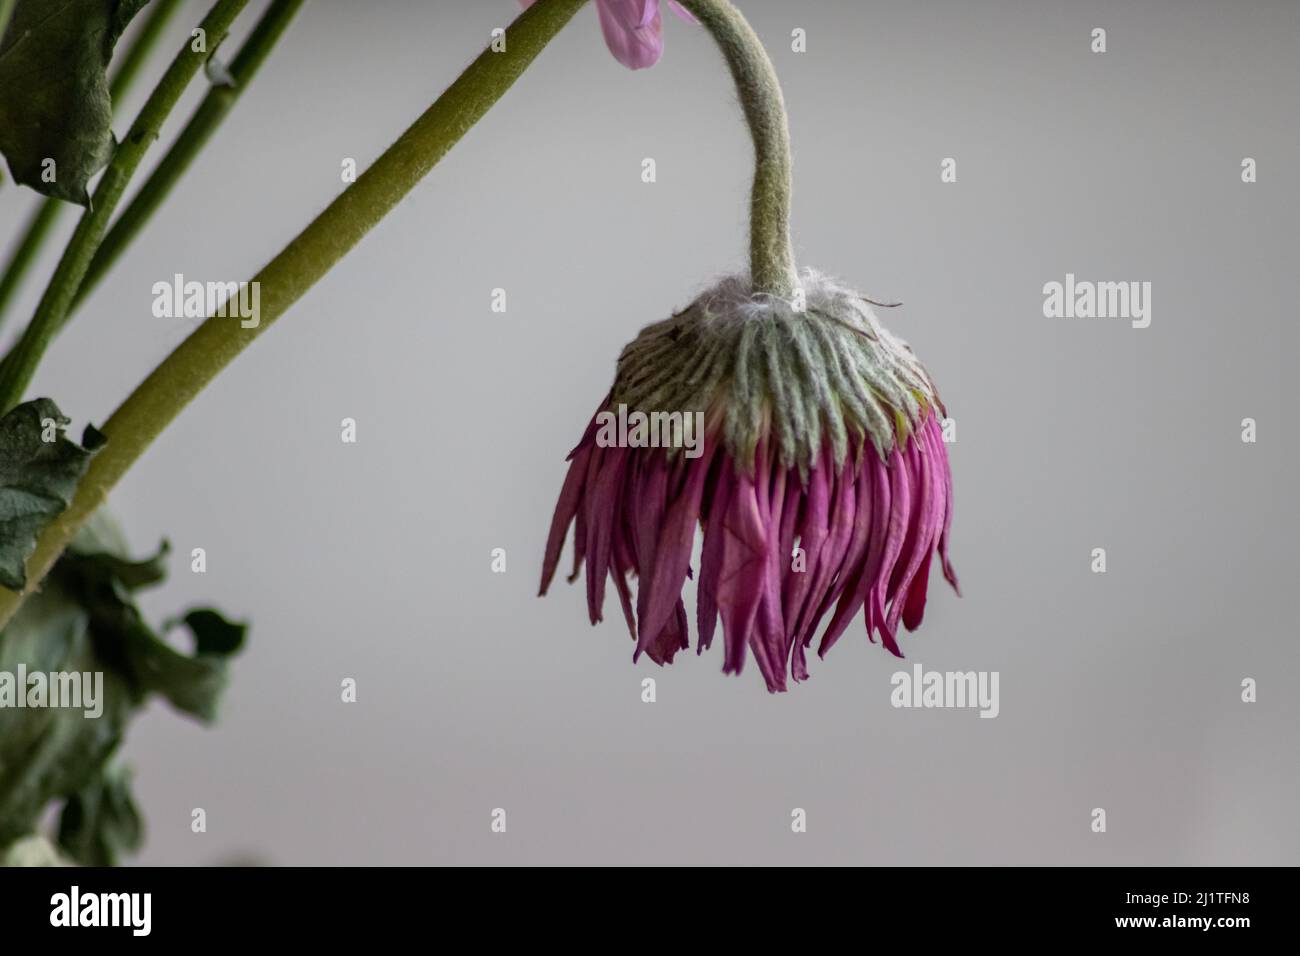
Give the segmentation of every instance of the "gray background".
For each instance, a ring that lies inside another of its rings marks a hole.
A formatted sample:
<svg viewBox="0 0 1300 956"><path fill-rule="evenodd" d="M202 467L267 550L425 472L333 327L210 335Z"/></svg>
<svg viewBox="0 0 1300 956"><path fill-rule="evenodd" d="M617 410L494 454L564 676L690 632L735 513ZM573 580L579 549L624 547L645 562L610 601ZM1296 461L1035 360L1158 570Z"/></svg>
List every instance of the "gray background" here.
<svg viewBox="0 0 1300 956"><path fill-rule="evenodd" d="M795 241L799 259L904 306L883 316L927 362L957 423L954 552L966 597L937 588L924 626L898 663L854 626L806 684L770 697L755 670L724 679L720 651L637 667L614 603L605 625L587 626L581 587L534 597L543 542L569 450L608 384L622 343L743 262L749 146L728 80L706 34L666 16L667 54L656 70L631 74L604 51L593 10L583 11L500 105L379 228L190 408L120 486L113 505L142 551L165 535L175 544L174 580L146 601L156 616L209 599L255 624L218 727L206 730L155 705L125 747L150 829L147 863L868 863L1297 864L1297 685L1293 409L1295 232L1300 5L1288 2L744 2L785 83L796 155ZM151 317L150 284L178 272L199 279L247 279L339 191L341 158L371 161L514 13L512 1L348 3L314 0L172 200L50 353L36 384L79 420L100 420L195 323ZM1001 672L1001 715L891 709L889 675L911 666ZM1070 270L1082 279L1152 281L1153 323L1043 318L1041 286ZM29 198L0 190L0 222L10 225ZM172 31L175 48L205 6L196 3ZM1088 52L1092 27L1108 29L1109 53ZM208 574L189 573L191 548L207 548ZM1259 183L1240 182L1242 156L1258 159ZM1242 677L1259 680L1259 703L1239 701ZM1090 573L1091 548L1107 548L1109 573ZM341 418L359 421L359 443L340 443ZM939 161L957 158L958 183L940 184ZM508 289L509 314L489 311L492 288ZM1259 420L1258 444L1239 441L1244 416ZM1089 832L1091 808L1107 809L1108 833ZM808 833L791 834L791 808L808 810ZM508 833L489 832L492 808L508 810ZM359 702L340 703L342 678L358 680ZM208 833L190 833L191 808L207 810ZM643 677L658 679L658 703L640 702ZM808 53L789 51L794 26L808 30ZM639 181L645 156L658 160L658 184ZM508 573L490 573L494 547L508 550Z"/></svg>

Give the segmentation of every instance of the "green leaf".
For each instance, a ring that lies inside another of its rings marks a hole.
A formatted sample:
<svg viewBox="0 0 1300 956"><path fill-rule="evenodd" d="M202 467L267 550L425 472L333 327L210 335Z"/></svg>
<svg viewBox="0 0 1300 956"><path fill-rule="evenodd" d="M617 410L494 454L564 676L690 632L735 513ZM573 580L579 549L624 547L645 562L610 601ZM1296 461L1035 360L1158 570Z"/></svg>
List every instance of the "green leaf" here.
<svg viewBox="0 0 1300 956"><path fill-rule="evenodd" d="M32 594L0 636L0 673L68 671L102 673L101 716L87 717L84 709L0 707L0 849L34 831L52 801L65 800L59 835L59 847L79 864L108 865L138 846L143 830L123 772L111 763L132 719L156 693L178 709L208 722L216 716L220 695L227 682L230 657L241 649L247 629L208 608L192 610L167 627L183 624L193 633L195 653L188 656L169 645L145 623L131 592L160 581L165 547L153 559L131 561L119 528L101 511L90 519L60 559L38 593Z"/></svg>
<svg viewBox="0 0 1300 956"><path fill-rule="evenodd" d="M125 634L127 658L132 673L141 691L161 694L176 708L206 722L215 721L219 701L228 681L227 658L241 647L246 625L229 623L213 610L188 613L184 619L188 625L193 614L211 615L217 620L204 623L201 632L189 625L197 638L194 656L181 653L146 629L133 629ZM211 646L214 642L223 649L214 651Z"/></svg>
<svg viewBox="0 0 1300 956"><path fill-rule="evenodd" d="M102 672L102 714L96 718L87 717L83 709L0 707L0 848L34 830L51 800L71 795L92 784L121 741L129 716L139 702L130 684L97 656L89 628L89 614L63 585L49 579L40 591L30 596L0 636L0 672L16 676L21 665L29 673L72 672Z"/></svg>
<svg viewBox="0 0 1300 956"><path fill-rule="evenodd" d="M103 509L93 515L79 530L69 547L69 553L80 558L93 559L92 564L105 576L115 580L130 593L165 581L168 572L166 560L170 552L170 542L163 540L154 556L141 559L133 559L121 556L128 553L128 547L120 530L107 515Z"/></svg>
<svg viewBox="0 0 1300 956"><path fill-rule="evenodd" d="M137 851L143 842L144 830L143 820L131 794L129 770L119 765L106 767L103 774L69 797L61 814L58 835L59 846L73 859L85 865L96 866L115 866L122 856Z"/></svg>
<svg viewBox="0 0 1300 956"><path fill-rule="evenodd" d="M242 647L247 631L247 624L230 622L216 610L211 608L191 609L180 621L190 629L195 638L197 655L211 655L228 656L237 653Z"/></svg>
<svg viewBox="0 0 1300 956"><path fill-rule="evenodd" d="M68 506L93 454L103 443L103 436L88 427L81 446L65 437L64 430L68 421L50 399L38 399L16 407L0 419L0 586L19 591L26 583L25 562L35 548L36 539L44 528Z"/></svg>
<svg viewBox="0 0 1300 956"><path fill-rule="evenodd" d="M106 165L115 145L111 130L111 104L106 71L117 39L148 0L18 0L8 30L0 41L0 152L8 161L13 180L50 196L89 206L88 181ZM54 182L45 182L45 160L54 160Z"/></svg>
<svg viewBox="0 0 1300 956"><path fill-rule="evenodd" d="M136 563L112 554L82 552L83 543L75 541L60 563L59 579L73 589L81 606L88 610L91 630L99 654L109 660L139 697L156 692L178 709L208 723L216 719L218 702L228 680L227 658L241 649L247 626L230 622L212 608L189 611L181 620L195 636L195 654L189 656L173 648L146 624L130 593L143 583L156 583L158 577L138 572L160 560L167 550L164 543L155 559ZM170 622L168 631L178 622Z"/></svg>

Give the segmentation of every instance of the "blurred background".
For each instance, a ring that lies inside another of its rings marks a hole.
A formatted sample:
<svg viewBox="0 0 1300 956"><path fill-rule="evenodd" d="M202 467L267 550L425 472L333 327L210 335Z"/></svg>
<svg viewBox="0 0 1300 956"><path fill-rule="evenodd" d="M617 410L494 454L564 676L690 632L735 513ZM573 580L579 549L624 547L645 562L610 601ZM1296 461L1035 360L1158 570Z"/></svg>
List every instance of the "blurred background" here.
<svg viewBox="0 0 1300 956"><path fill-rule="evenodd" d="M729 78L706 33L665 14L667 53L656 69L632 74L605 52L594 9L583 11L494 110L385 221L188 410L120 485L112 504L139 552L173 541L173 580L144 600L155 621L192 602L211 602L253 624L218 726L206 730L156 704L133 728L124 752L150 832L140 863L1281 864L1300 863L1295 554L1295 295L1300 7L1291 2L743 2L785 84L795 153L794 238L799 259L902 307L880 313L927 363L956 422L954 555L965 597L936 586L922 631L903 639L904 662L867 642L859 620L805 684L769 697L756 670L724 678L719 647L662 670L633 652L614 602L602 626L588 626L581 586L535 597L543 543L570 449L609 385L621 345L724 273L744 268L750 147ZM517 11L513 0L312 0L180 187L50 352L31 393L51 396L80 424L100 421L198 321L153 318L151 285L179 273L204 282L248 279L340 191L345 157L365 168ZM1000 715L890 707L890 676L910 667L1000 672ZM1152 282L1152 322L1043 318L1043 285L1070 272L1082 279ZM150 66L155 78L208 6L190 3ZM63 243L52 243L5 336L29 317ZM0 189L0 227L11 236L35 197ZM155 162L204 90L197 83L150 154ZM229 58L262 9L254 0L223 51ZM152 78L121 108L119 136L146 96ZM1242 158L1257 159L1258 183L1241 182ZM1258 443L1241 443L1244 417L1258 420ZM792 808L807 810L807 834L791 833ZM207 573L190 573L188 554L206 549ZM1241 702L1242 679L1258 680L1258 703ZM657 703L641 702L642 678L657 679ZM357 443L340 441L341 419L357 420ZM1107 53L1089 51L1094 27L1107 30ZM492 809L507 810L508 832L491 833ZM1107 574L1090 572L1095 547L1107 549ZM1090 832L1094 807L1106 808L1107 833ZM506 549L507 573L491 573L492 549ZM939 182L945 157L956 159L957 182ZM656 160L657 183L641 182L642 159ZM491 311L493 289L507 290L508 312ZM207 833L190 832L195 807L206 810ZM356 679L357 702L340 701L343 679Z"/></svg>

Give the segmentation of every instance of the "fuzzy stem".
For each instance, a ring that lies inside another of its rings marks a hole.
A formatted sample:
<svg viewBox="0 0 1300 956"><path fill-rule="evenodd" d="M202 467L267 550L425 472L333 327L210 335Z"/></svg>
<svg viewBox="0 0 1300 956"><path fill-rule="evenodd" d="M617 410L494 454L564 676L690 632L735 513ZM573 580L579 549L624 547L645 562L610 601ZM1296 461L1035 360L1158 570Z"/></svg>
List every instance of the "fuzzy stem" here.
<svg viewBox="0 0 1300 956"><path fill-rule="evenodd" d="M28 327L0 368L0 414L6 413L20 402L42 357L66 315L112 215L137 167L172 109L210 52L196 52L189 37L149 98L123 141L119 144L94 193L90 208L84 212ZM248 0L219 0L200 24L206 39L205 51L215 50Z"/></svg>
<svg viewBox="0 0 1300 956"><path fill-rule="evenodd" d="M245 329L238 318L210 317L187 338L139 385L102 428L108 444L95 456L69 507L44 530L27 565L27 587L22 594L0 588L0 628L4 627L28 594L37 587L83 522L104 503L110 490L160 433L213 378L262 333L371 230L495 104L587 0L541 0L522 13L506 32L506 52L484 51L411 127L252 280L261 284L259 325Z"/></svg>
<svg viewBox="0 0 1300 956"><path fill-rule="evenodd" d="M755 169L751 198L751 273L753 292L788 299L799 286L790 236L791 180L791 159L788 121L781 88L773 66L761 42L740 11L728 0L681 0L683 4L713 36L730 68L754 143Z"/></svg>
<svg viewBox="0 0 1300 956"><path fill-rule="evenodd" d="M0 325L3 325L7 307L38 255L52 228L67 204L60 200L45 197L33 214L0 275ZM182 0L155 0L148 16L115 70L110 85L110 98L114 108L128 92L173 15L180 7Z"/></svg>
<svg viewBox="0 0 1300 956"><path fill-rule="evenodd" d="M68 313L60 325L65 325L79 306L113 265L175 186L248 86L305 1L301 0L273 0L228 67L234 85L213 86L166 154L105 236L89 266Z"/></svg>

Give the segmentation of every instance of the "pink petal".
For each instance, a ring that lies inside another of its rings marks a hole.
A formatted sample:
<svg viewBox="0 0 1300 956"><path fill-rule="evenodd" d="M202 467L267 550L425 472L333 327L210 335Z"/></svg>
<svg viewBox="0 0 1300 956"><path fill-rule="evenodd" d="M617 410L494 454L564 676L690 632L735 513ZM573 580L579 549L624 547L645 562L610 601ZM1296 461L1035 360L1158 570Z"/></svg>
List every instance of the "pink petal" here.
<svg viewBox="0 0 1300 956"><path fill-rule="evenodd" d="M897 657L902 657L891 630L887 626L884 607L888 599L888 586L905 540L912 509L909 471L903 455L896 446L890 455L889 472L891 495L889 518L882 559L873 577L873 585L868 600L868 636L873 625L880 631L883 645Z"/></svg>
<svg viewBox="0 0 1300 956"><path fill-rule="evenodd" d="M711 645L717 618L717 588L722 566L724 536L723 523L726 518L733 486L732 467L729 460L723 460L712 492L701 558L701 572L697 592L697 624L698 640L697 649L700 654Z"/></svg>
<svg viewBox="0 0 1300 956"><path fill-rule="evenodd" d="M787 472L776 461L772 446L765 440L760 443L757 454L756 490L760 516L768 544L762 582L762 597L750 642L767 682L769 692L785 692L785 665L788 649L782 612L780 567L781 557L771 546L776 540L781 521Z"/></svg>
<svg viewBox="0 0 1300 956"><path fill-rule="evenodd" d="M640 18L637 24L638 28L644 28L648 27L659 12L659 4L658 0L640 0L641 7Z"/></svg>
<svg viewBox="0 0 1300 956"><path fill-rule="evenodd" d="M584 493L575 516L574 529L574 559L571 573L566 580L571 584L577 580L587 553L589 543L589 532L590 496L595 486L603 450L599 446L593 445L588 456L587 472L584 481Z"/></svg>
<svg viewBox="0 0 1300 956"><path fill-rule="evenodd" d="M677 651L689 648L687 617L683 601L679 598L676 603L674 612L667 626L662 628L658 636L647 645L646 652L653 662L661 666L671 664Z"/></svg>
<svg viewBox="0 0 1300 956"><path fill-rule="evenodd" d="M907 457L917 498L914 502L908 533L891 588L893 598L887 622L889 632L895 633L901 616L907 593L923 561L929 560L935 500L934 487L930 479L929 455L920 449L921 438L918 433L908 443Z"/></svg>
<svg viewBox="0 0 1300 956"><path fill-rule="evenodd" d="M942 475L944 484L945 514L938 545L944 576L957 594L961 593L956 574L948 558L948 544L953 514L953 484L945 443L942 437L942 427L937 418L932 416L932 430L936 445L939 450L942 463Z"/></svg>
<svg viewBox="0 0 1300 956"><path fill-rule="evenodd" d="M761 602L766 564L767 535L759 512L753 479L736 468L734 472L734 483L723 527L722 564L718 582L717 599L724 631L724 673L740 673L744 663L745 647ZM765 677L774 670L770 663L759 659Z"/></svg>
<svg viewBox="0 0 1300 956"><path fill-rule="evenodd" d="M649 579L654 568L662 521L668 495L669 467L666 455L654 454L641 459L640 475L635 494L634 540L638 569L641 579L638 585L637 616L640 623L637 655L644 649L641 640L648 640L645 623L650 614L649 606L651 597Z"/></svg>
<svg viewBox="0 0 1300 956"><path fill-rule="evenodd" d="M685 487L669 508L661 529L655 555L655 562L648 581L641 581L642 594L649 592L640 624L641 631L637 651L637 656L656 638L667 623L675 602L679 602L689 566L706 478L717 446L706 446L700 458L689 460L679 451L677 457L688 464L682 464L685 475Z"/></svg>
<svg viewBox="0 0 1300 956"><path fill-rule="evenodd" d="M615 541L614 554L615 567L613 576L628 630L633 641L637 641L637 628L627 576L628 566L623 555L623 543L620 532Z"/></svg>
<svg viewBox="0 0 1300 956"><path fill-rule="evenodd" d="M545 551L539 595L545 595L554 576L568 528L581 503L591 446L576 451L563 484L553 517Z"/></svg>
<svg viewBox="0 0 1300 956"><path fill-rule="evenodd" d="M874 494L871 481L872 469L870 462L864 459L856 467L856 476L850 479L854 482L854 499L855 508L852 531L833 586L828 592L818 613L819 620L847 592L851 596L858 586L871 533L872 500ZM819 656L823 654L826 646L824 634Z"/></svg>
<svg viewBox="0 0 1300 956"><path fill-rule="evenodd" d="M828 445L823 450L808 477L807 504L803 522L799 529L799 547L805 552L805 571L791 573L785 595L785 619L787 627L787 640L793 641L814 581L820 567L821 551L828 532L830 503L831 469L830 450Z"/></svg>
<svg viewBox="0 0 1300 956"><path fill-rule="evenodd" d="M654 66L662 56L663 46L662 24L657 0L596 0L602 29L608 48L618 61L630 69L641 69ZM648 21L642 22L648 8L651 15Z"/></svg>
<svg viewBox="0 0 1300 956"><path fill-rule="evenodd" d="M865 603L873 582L872 576L881 556L889 506L889 489L883 466L878 456L870 448L862 465L858 481L858 511L855 521L855 537L866 535L851 547L851 555L846 561L845 573L852 573L841 592L838 606L818 648L818 656L824 657Z"/></svg>
<svg viewBox="0 0 1300 956"><path fill-rule="evenodd" d="M946 509L946 484L943 474L947 467L942 449L935 446L942 441L932 428L926 427L921 433L929 471L928 479L931 485L933 501L924 530L924 552L921 565L906 595L902 615L903 625L912 632L921 624L924 614L932 554L941 534Z"/></svg>
<svg viewBox="0 0 1300 956"><path fill-rule="evenodd" d="M779 529L780 539L780 549L779 554L781 577L782 595L788 593L790 575L794 573L792 567L794 536L804 497L804 490L801 477L796 472L787 476L786 487L786 499L783 505Z"/></svg>
<svg viewBox="0 0 1300 956"><path fill-rule="evenodd" d="M832 471L833 496L827 536L822 547L820 560L809 599L805 604L796 636L798 646L807 647L815 633L827 603L827 598L836 574L840 569L853 532L856 513L856 498L852 471L848 461L835 475L832 459L828 456L826 464Z"/></svg>
<svg viewBox="0 0 1300 956"><path fill-rule="evenodd" d="M619 520L619 505L625 473L627 469L628 448L599 448L603 455L592 496L588 518L589 543L588 548L587 586L590 621L594 624L602 620L603 605L606 577L610 567L615 522Z"/></svg>
<svg viewBox="0 0 1300 956"><path fill-rule="evenodd" d="M932 560L928 551L905 596L900 596L900 600L905 597L902 610L902 621L907 631L914 631L922 624L928 589L928 581Z"/></svg>
<svg viewBox="0 0 1300 956"><path fill-rule="evenodd" d="M779 600L770 588L764 588L750 641L761 672L770 694L787 691L785 679L785 658L779 654L785 642L785 636ZM806 679L806 672L797 679Z"/></svg>

